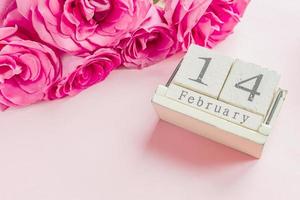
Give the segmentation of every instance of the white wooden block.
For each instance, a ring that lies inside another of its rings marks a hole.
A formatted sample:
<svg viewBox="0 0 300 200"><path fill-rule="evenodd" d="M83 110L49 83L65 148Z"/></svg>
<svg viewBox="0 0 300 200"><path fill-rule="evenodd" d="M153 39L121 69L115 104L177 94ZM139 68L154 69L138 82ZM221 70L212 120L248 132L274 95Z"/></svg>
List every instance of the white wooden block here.
<svg viewBox="0 0 300 200"><path fill-rule="evenodd" d="M259 114L266 115L276 91L277 87L280 77L275 71L271 71L266 68L263 68L257 65L238 60L233 64L232 68L221 93L219 99L223 101Z"/></svg>
<svg viewBox="0 0 300 200"><path fill-rule="evenodd" d="M240 151L250 155L254 157L259 158L261 155L264 145L266 141L267 137L254 131L232 123L220 118L199 110L197 110L192 107L174 100L166 97L163 93L167 92L168 88L161 85L157 89L156 93L153 98L152 102L155 108L161 119L193 132L202 136Z"/></svg>
<svg viewBox="0 0 300 200"><path fill-rule="evenodd" d="M216 98L219 96L225 80L227 76L234 61L232 58L218 54L210 50L196 45L192 45L189 49L182 62L180 67L173 80L173 83L207 95Z"/></svg>
<svg viewBox="0 0 300 200"><path fill-rule="evenodd" d="M268 136L257 131L252 130L226 120L203 111L181 102L177 101L167 96L169 90L166 86L159 85L153 98L152 97L152 102L161 119L186 129L217 142L250 155L257 158L260 158L263 148ZM286 92L282 90L278 93L283 93L283 97L279 95L279 99L280 104L276 104L270 110L274 109L274 113L278 113L281 108L282 102L285 98ZM262 123L261 129L262 127L266 133L270 132L271 126L267 124ZM273 122L275 116L270 115L266 118L270 117Z"/></svg>
<svg viewBox="0 0 300 200"><path fill-rule="evenodd" d="M172 83L169 87L167 92L165 96L192 107L203 111L228 121L242 126L254 130L258 130L264 120L263 116L255 114L250 112L215 99L190 90L173 84Z"/></svg>
<svg viewBox="0 0 300 200"><path fill-rule="evenodd" d="M220 143L258 158L260 157L267 138L278 115L288 91L276 88L280 78L278 74L265 68L238 60L235 62L230 58L218 55L209 50L196 46L192 46L183 60L178 66L165 86L159 85L152 100L154 106L161 119L169 122Z"/></svg>

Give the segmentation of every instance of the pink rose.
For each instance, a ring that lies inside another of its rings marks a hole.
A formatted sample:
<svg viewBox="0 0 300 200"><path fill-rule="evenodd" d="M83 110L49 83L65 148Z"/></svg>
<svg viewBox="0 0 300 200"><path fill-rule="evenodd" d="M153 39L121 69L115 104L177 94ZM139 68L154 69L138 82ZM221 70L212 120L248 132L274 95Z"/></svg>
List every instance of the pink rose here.
<svg viewBox="0 0 300 200"><path fill-rule="evenodd" d="M82 54L96 50L101 46L113 46L119 41L123 34L136 28L144 17L150 6L149 0L64 0L17 0L18 11L31 22L35 30L43 41L56 47L66 52L74 54Z"/></svg>
<svg viewBox="0 0 300 200"><path fill-rule="evenodd" d="M193 43L204 46L211 47L226 38L230 34L242 15L246 7L250 0L166 0L165 15L169 24L173 24L174 28L177 32L178 43L179 42L183 50L187 50L190 44Z"/></svg>
<svg viewBox="0 0 300 200"><path fill-rule="evenodd" d="M54 100L52 99L62 98L68 96L72 96L77 94L83 90L95 84L104 80L112 70L120 66L121 64L121 58L118 52L112 49L108 48L102 48L97 50L94 54L84 58L78 66L68 74L64 76L64 78L57 83L50 89L48 94L48 98ZM69 58L65 63L71 64L73 58Z"/></svg>
<svg viewBox="0 0 300 200"><path fill-rule="evenodd" d="M125 38L120 42L119 47L125 66L131 68L142 68L154 63L162 60L173 54L175 51L175 36L172 30L166 23L163 17L163 13L158 9L152 6L140 27L135 31L131 33Z"/></svg>
<svg viewBox="0 0 300 200"><path fill-rule="evenodd" d="M18 31L17 27L2 27L0 30L0 109L3 110L9 107L16 107L29 105L44 99L47 90L55 80L61 76L61 67L60 62L55 53L48 47L36 42L19 37L17 31Z"/></svg>
<svg viewBox="0 0 300 200"><path fill-rule="evenodd" d="M209 47L211 48L221 41L223 41L228 35L232 33L234 28L237 24L242 16L250 0L214 0L208 8L204 15L202 16L200 20L192 30L192 35L194 42L200 45Z"/></svg>
<svg viewBox="0 0 300 200"><path fill-rule="evenodd" d="M178 42L183 45L182 46L183 50L187 50L190 44L194 42L192 36L192 30L194 27L199 21L201 17L205 12L212 1L213 0L166 0L165 3L165 16L168 23L173 26L177 33L177 38Z"/></svg>

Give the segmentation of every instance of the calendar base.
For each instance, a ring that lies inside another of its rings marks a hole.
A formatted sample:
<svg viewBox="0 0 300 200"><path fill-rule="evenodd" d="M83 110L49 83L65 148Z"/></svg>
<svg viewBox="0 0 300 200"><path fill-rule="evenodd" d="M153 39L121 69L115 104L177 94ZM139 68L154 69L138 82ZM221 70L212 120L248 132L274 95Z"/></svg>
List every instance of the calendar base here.
<svg viewBox="0 0 300 200"><path fill-rule="evenodd" d="M202 111L201 110L197 110L192 107L173 100L165 96L167 92L168 88L164 86L160 85L157 90L152 100L154 106L161 119L186 129L199 135L203 136L216 142L223 144L227 146L245 153L252 156L256 158L260 158L263 148L269 134L262 134L261 132L252 130L238 125ZM271 126L264 124L263 125L260 131L265 133L269 133L271 129ZM276 103L276 109L272 111L270 108L270 113L277 114L281 104L278 108L278 102L273 102L273 107ZM272 117L272 121L274 120Z"/></svg>

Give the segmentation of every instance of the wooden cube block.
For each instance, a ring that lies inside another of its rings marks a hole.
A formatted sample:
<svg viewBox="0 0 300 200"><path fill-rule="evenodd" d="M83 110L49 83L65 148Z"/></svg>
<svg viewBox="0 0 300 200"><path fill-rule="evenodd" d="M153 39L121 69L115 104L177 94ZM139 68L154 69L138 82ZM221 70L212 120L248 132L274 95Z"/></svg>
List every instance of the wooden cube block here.
<svg viewBox="0 0 300 200"><path fill-rule="evenodd" d="M239 60L237 60L232 67L223 89L220 95L219 99L223 101L259 114L265 115L267 112L274 96L276 92L280 77L279 74L266 68L261 67L257 65Z"/></svg>
<svg viewBox="0 0 300 200"><path fill-rule="evenodd" d="M157 89L152 101L161 119L187 129L200 135L238 150L258 158L260 157L265 143L285 98L288 91L276 88L280 77L277 73L258 66L241 61L234 61L234 59L222 56L210 50L193 45L182 61L177 67L171 77L166 86L160 85Z"/></svg>
<svg viewBox="0 0 300 200"><path fill-rule="evenodd" d="M173 82L184 87L190 88L190 89L207 95L216 98L219 96L225 80L234 61L231 57L224 56L204 48L194 45L192 45L189 49L183 60L179 69L174 78Z"/></svg>

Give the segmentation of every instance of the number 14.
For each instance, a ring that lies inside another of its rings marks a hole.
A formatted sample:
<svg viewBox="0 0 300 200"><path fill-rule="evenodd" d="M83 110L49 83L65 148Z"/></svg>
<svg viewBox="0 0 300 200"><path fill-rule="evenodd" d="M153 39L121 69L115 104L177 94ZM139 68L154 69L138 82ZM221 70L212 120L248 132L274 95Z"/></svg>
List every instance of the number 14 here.
<svg viewBox="0 0 300 200"><path fill-rule="evenodd" d="M245 80L239 82L235 84L235 87L239 89L243 90L250 93L248 99L248 101L252 102L254 99L255 95L258 95L259 97L260 93L258 91L259 86L263 78L263 74L260 74L258 75ZM203 82L203 78L207 70L209 65L212 60L212 58L209 58L199 57L199 59L204 60L204 64L200 73L198 77L195 79L190 78L190 80L197 82L204 85L208 86L207 84ZM255 79L256 79L254 84L252 88L251 89L244 86L242 85L250 81L254 80Z"/></svg>

